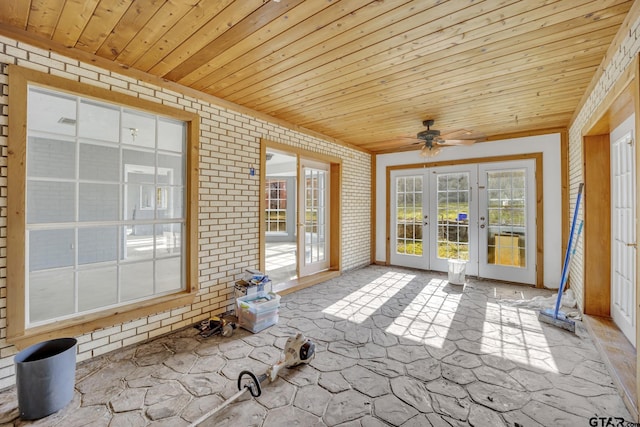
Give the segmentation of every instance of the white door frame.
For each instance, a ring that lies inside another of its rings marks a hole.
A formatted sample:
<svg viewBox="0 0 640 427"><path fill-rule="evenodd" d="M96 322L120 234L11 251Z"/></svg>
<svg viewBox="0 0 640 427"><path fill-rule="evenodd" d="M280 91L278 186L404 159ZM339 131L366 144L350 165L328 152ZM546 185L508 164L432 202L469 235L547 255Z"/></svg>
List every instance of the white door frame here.
<svg viewBox="0 0 640 427"><path fill-rule="evenodd" d="M532 284L536 284L537 272L537 237L536 219L537 211L536 188L536 158L513 160L506 159L494 162L465 163L447 166L427 167L411 169L391 169L389 176L389 244L389 258L390 264L437 271L448 271L448 262L444 259L437 259L437 244L423 245L423 256L396 254L397 234L397 218L396 205L397 195L397 177L420 176L424 177L422 198L424 202L423 214L423 241L432 243L437 235L437 207L432 191L435 187L435 177L440 173L470 172L469 191L470 200L469 213L469 260L465 273L486 278ZM486 192L482 192L483 185L478 184L480 172L494 169L511 170L523 167L527 172L527 211L526 268L500 265L488 265L487 250L488 233L486 228L482 228L482 218L480 207L486 206ZM485 201L481 200L484 195Z"/></svg>

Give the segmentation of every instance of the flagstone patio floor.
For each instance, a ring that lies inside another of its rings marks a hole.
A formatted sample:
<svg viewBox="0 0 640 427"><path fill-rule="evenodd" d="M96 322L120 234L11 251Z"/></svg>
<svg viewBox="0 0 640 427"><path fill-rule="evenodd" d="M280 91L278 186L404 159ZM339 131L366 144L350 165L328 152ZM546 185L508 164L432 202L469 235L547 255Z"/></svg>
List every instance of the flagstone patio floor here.
<svg viewBox="0 0 640 427"><path fill-rule="evenodd" d="M399 268L371 266L346 273L335 279L282 297L278 323L256 334L238 328L231 337L201 338L193 327L78 364L74 400L62 410L38 421L20 421L15 388L0 392L0 426L187 426L237 392L237 376L245 369L260 374L280 359L287 338L301 332L315 343L317 353L311 363L284 370L275 382L263 385L262 395L254 399L246 395L200 425L204 426L342 426L346 427L405 426L589 426L591 417L620 418L633 421L586 329L578 322L575 334L538 322L536 310L506 305L506 299L529 299L537 295L549 296L551 291L469 278L464 286L449 284L444 274Z"/></svg>

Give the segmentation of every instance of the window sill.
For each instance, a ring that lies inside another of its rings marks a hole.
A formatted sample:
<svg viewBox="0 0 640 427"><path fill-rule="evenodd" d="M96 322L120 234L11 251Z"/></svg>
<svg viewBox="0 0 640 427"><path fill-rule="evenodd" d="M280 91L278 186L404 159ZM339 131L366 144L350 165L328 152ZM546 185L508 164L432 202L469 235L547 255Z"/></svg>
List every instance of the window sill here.
<svg viewBox="0 0 640 427"><path fill-rule="evenodd" d="M27 329L22 331L12 331L11 325L7 324L7 342L14 345L20 350L38 342L64 337L73 337L92 332L96 330L112 326L143 317L191 304L197 295L197 290L192 292L185 292L161 297L150 300L127 305L87 315L81 315L75 318Z"/></svg>

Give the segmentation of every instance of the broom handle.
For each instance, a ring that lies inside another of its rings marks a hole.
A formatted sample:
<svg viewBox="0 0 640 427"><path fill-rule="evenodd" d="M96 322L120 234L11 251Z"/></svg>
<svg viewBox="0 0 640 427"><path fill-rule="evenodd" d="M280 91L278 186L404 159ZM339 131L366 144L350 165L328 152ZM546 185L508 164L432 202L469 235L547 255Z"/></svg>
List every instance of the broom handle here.
<svg viewBox="0 0 640 427"><path fill-rule="evenodd" d="M569 240L565 256L561 280L559 288L558 295L554 312L554 318L557 318L560 307L563 292L568 276L569 262L571 258L572 251L573 237L577 220L580 205L584 184L585 183L580 183L577 196L576 203L571 226ZM582 223L579 230L581 231L582 227Z"/></svg>

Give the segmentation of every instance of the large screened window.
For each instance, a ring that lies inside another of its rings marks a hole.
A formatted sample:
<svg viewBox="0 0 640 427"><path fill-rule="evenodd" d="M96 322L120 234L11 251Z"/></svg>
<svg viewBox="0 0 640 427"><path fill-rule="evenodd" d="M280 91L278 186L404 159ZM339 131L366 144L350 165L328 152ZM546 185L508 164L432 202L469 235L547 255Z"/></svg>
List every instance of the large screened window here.
<svg viewBox="0 0 640 427"><path fill-rule="evenodd" d="M152 302L187 294L195 290L191 254L193 212L188 208L190 195L193 191L189 160L192 121L123 103L25 82L26 145L22 148L26 162L16 167L10 181L9 204L24 206L24 211L11 219L14 242L23 236L22 277L17 270L21 260L13 254L10 267L14 279L23 283L23 287L14 287L9 296L13 305L22 297L22 310L15 309L13 315L23 326L22 331L69 323L76 319L92 319L101 313L122 315L122 307L133 310L140 307L150 307ZM19 326L11 334L21 335Z"/></svg>
<svg viewBox="0 0 640 427"><path fill-rule="evenodd" d="M185 167L186 123L104 102L100 102L33 86L28 88L27 121L26 240L28 245L26 264L27 326L50 322L89 311L178 291L185 290L184 252L182 244L185 226Z"/></svg>

